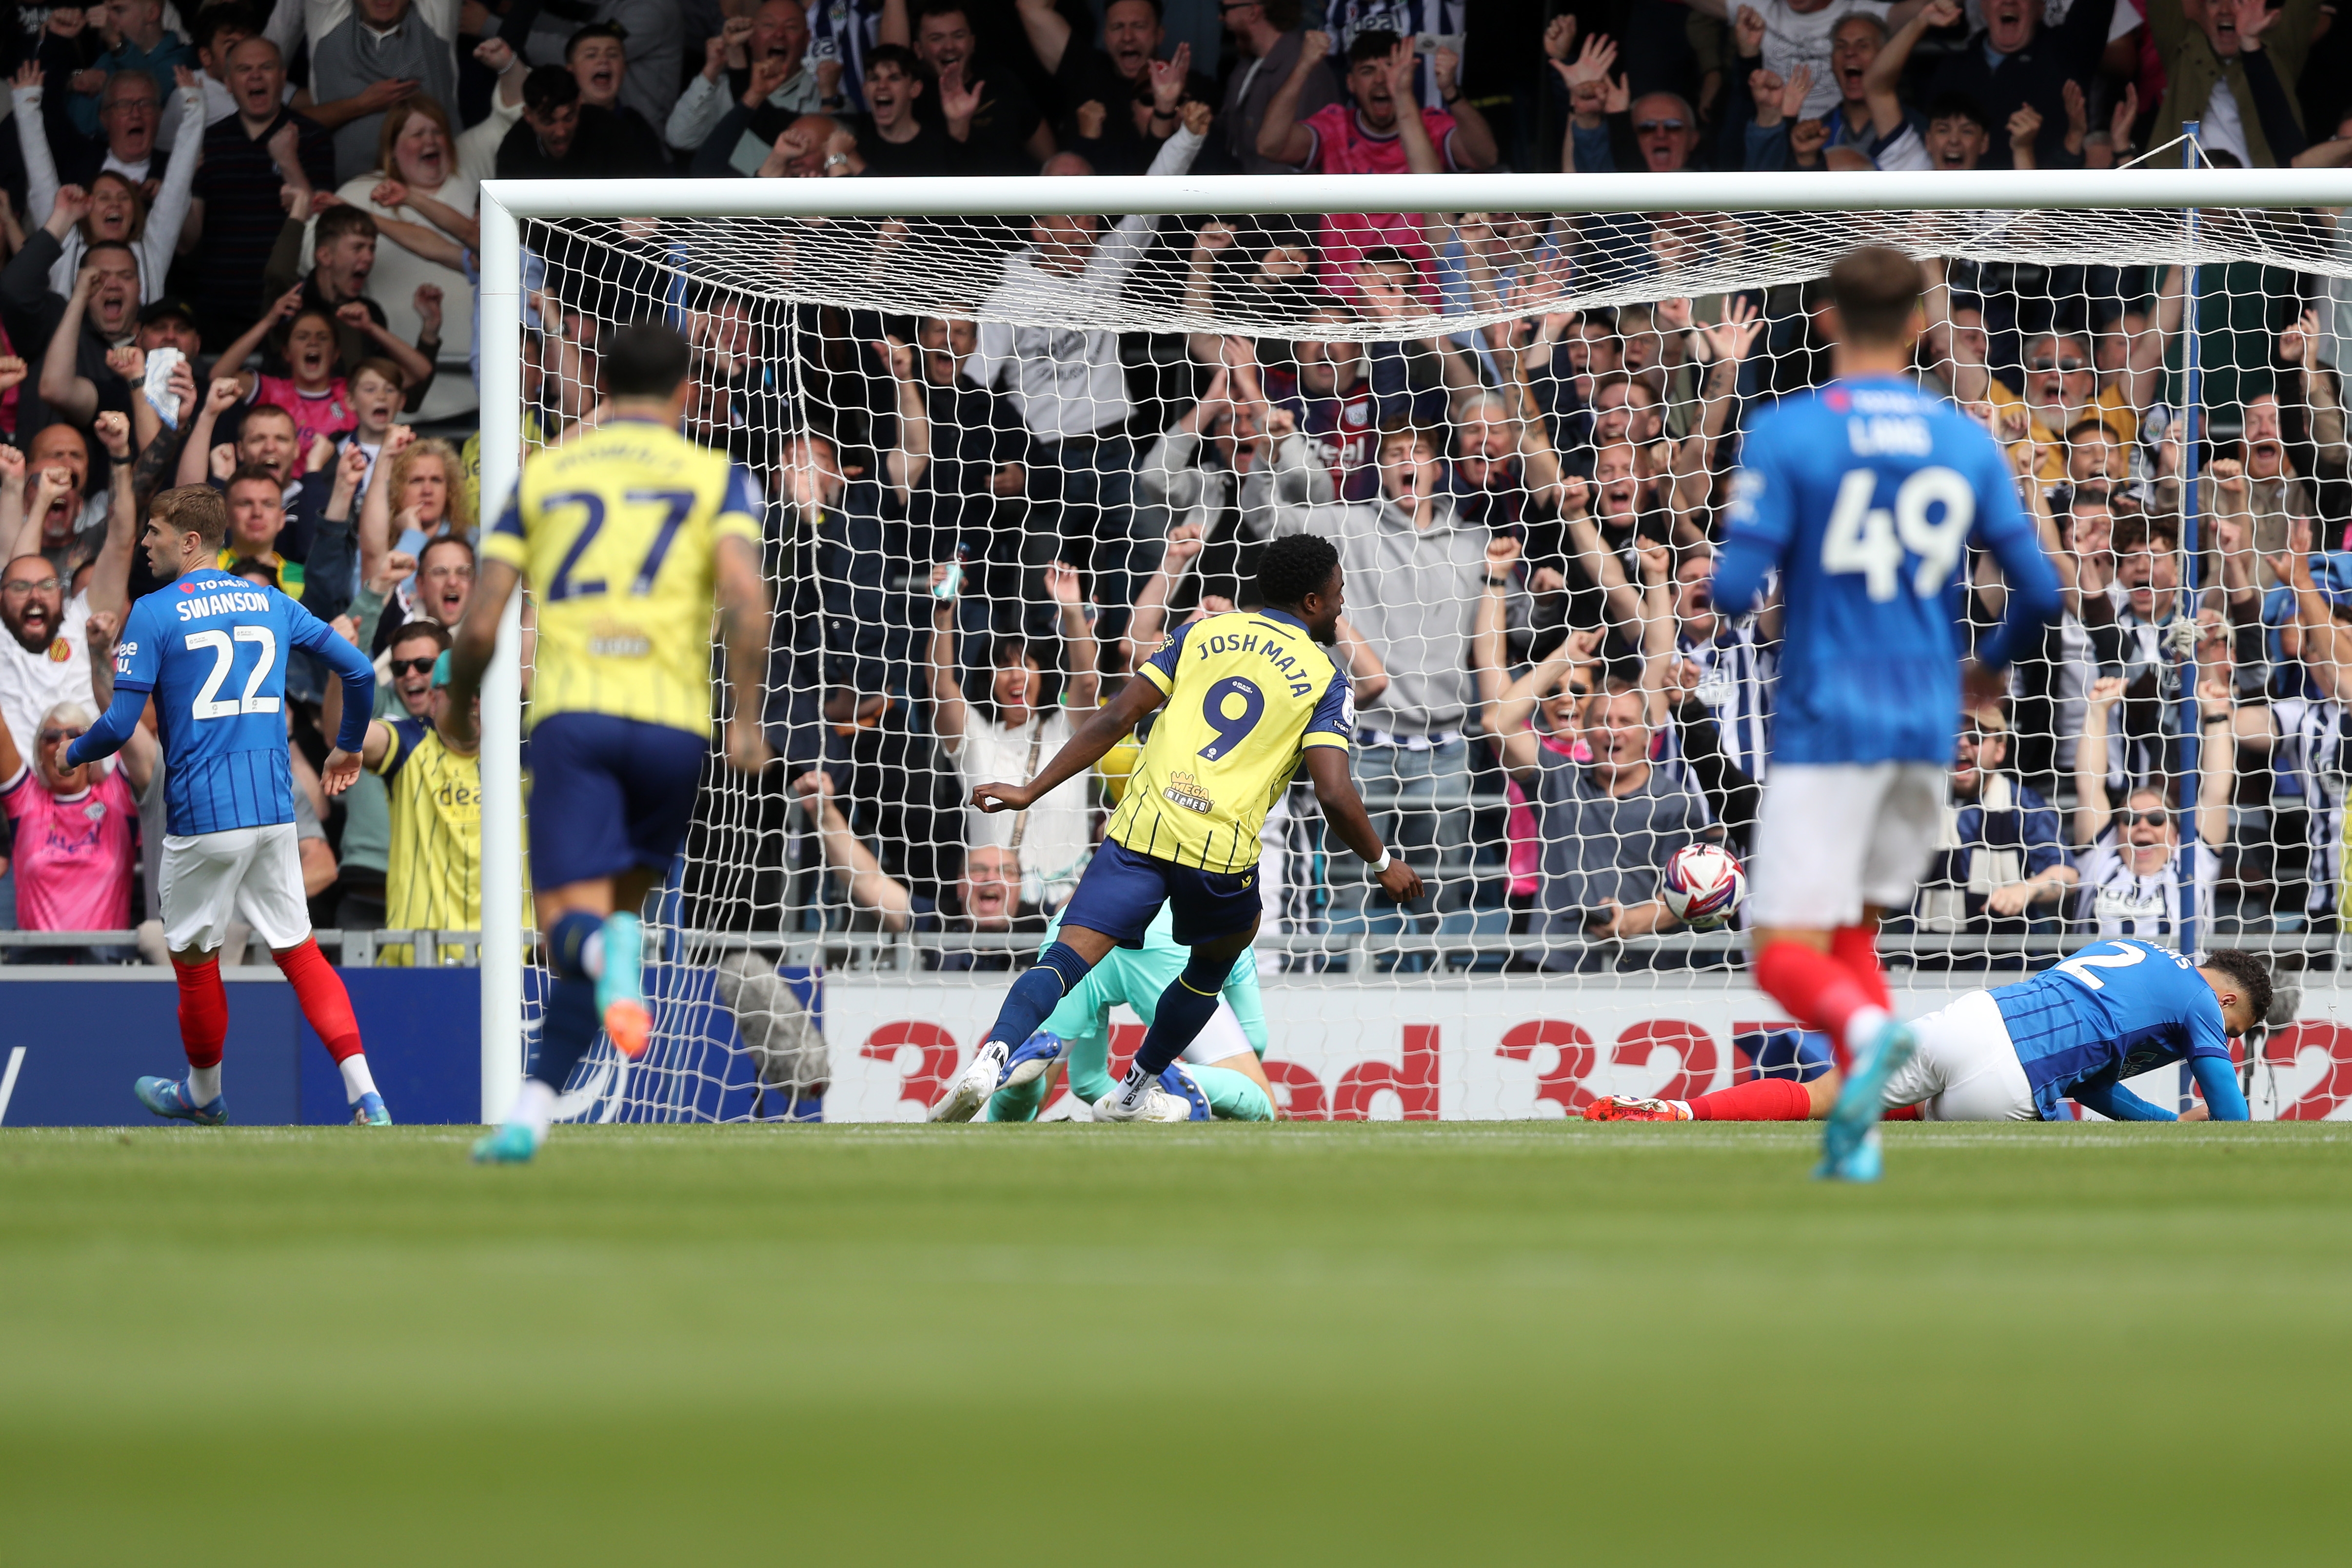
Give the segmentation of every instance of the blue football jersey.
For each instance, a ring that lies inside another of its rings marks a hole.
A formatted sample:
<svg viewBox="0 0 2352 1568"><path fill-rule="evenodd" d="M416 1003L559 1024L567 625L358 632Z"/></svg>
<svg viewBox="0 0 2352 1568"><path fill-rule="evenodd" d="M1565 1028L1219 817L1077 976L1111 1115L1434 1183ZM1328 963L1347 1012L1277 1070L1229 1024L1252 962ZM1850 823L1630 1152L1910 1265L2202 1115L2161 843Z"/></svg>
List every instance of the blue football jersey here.
<svg viewBox="0 0 2352 1568"><path fill-rule="evenodd" d="M2231 1061L2231 1052L2219 998L2188 956L2143 940L2120 939L2091 944L2031 980L1992 991L2044 1120L2083 1084L2115 1084L2163 1066L2204 1057Z"/></svg>
<svg viewBox="0 0 2352 1568"><path fill-rule="evenodd" d="M333 658L335 644L356 656L331 627L278 591L212 568L200 568L145 596L132 607L117 647L114 679L119 690L152 692L164 758L168 830L175 837L287 823L295 819L284 694L288 655L297 646Z"/></svg>
<svg viewBox="0 0 2352 1568"><path fill-rule="evenodd" d="M1979 652L1997 668L2022 633L2057 610L2057 580L2017 499L2011 472L1992 437L1965 415L1901 379L1874 377L1843 382L1783 400L1753 420L1744 438L1715 595L1727 614L1747 610L1777 569L1785 612L1771 759L1780 763L1949 763L1959 716L1964 576L1970 543L1992 550L2012 591L2007 626Z"/></svg>

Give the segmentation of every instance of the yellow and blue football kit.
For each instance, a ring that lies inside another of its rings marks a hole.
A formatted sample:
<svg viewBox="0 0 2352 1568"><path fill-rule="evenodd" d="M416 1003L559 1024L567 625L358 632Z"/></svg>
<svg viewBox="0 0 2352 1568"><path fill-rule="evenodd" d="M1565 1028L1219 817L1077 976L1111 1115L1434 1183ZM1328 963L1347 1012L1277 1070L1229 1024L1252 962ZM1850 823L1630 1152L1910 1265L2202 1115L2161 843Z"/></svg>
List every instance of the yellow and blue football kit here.
<svg viewBox="0 0 2352 1568"><path fill-rule="evenodd" d="M711 721L710 658L717 540L735 536L759 551L764 506L760 483L742 466L652 421L624 417L529 457L515 496L484 541L482 554L521 571L535 591L536 635L530 707L532 725L564 712L592 712L687 730L708 738Z"/></svg>
<svg viewBox="0 0 2352 1568"><path fill-rule="evenodd" d="M404 717L386 723L393 739L372 771L387 780L391 835L386 874L386 923L394 929L478 930L480 925L480 780L478 757L454 752L425 720ZM403 965L413 962L409 946L391 946L379 950L380 964ZM457 962L463 951L451 944L425 962Z"/></svg>
<svg viewBox="0 0 2352 1568"><path fill-rule="evenodd" d="M1181 627L1139 671L1166 696L1098 853L1063 913L1064 923L1100 932L1136 947L1162 901L1171 909L1176 942L1190 946L1247 929L1256 917L1259 836L1265 816L1294 777L1305 750L1318 745L1346 751L1354 727L1348 681L1296 616L1270 608L1213 616Z"/></svg>
<svg viewBox="0 0 2352 1568"><path fill-rule="evenodd" d="M530 845L534 881L542 889L641 868L665 870L685 837L709 746L717 544L730 536L760 550L764 503L761 486L744 467L653 421L621 416L527 458L516 494L483 542L483 555L521 571L535 591L536 638L529 716L530 760Z"/></svg>

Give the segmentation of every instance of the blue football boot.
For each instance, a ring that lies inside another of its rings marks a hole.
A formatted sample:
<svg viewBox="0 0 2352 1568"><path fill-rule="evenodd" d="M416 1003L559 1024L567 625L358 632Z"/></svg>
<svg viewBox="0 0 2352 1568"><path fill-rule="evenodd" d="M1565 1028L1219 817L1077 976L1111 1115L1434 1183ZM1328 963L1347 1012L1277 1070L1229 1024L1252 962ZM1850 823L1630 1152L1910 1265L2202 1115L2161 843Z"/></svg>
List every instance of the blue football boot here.
<svg viewBox="0 0 2352 1568"><path fill-rule="evenodd" d="M186 1081L150 1076L139 1078L134 1084L134 1093L142 1105L159 1117L187 1121L202 1125L221 1125L226 1121L225 1093L201 1107L192 1101Z"/></svg>
<svg viewBox="0 0 2352 1568"><path fill-rule="evenodd" d="M529 1126L520 1122L510 1122L478 1139L472 1147L471 1159L475 1163L528 1163L534 1157L541 1142Z"/></svg>
<svg viewBox="0 0 2352 1568"><path fill-rule="evenodd" d="M363 1093L360 1100L353 1107L352 1123L359 1126L385 1127L392 1125L392 1120L379 1093L372 1090Z"/></svg>
<svg viewBox="0 0 2352 1568"><path fill-rule="evenodd" d="M1212 1107L1206 1094L1181 1064L1177 1063L1163 1070L1158 1081L1168 1093L1184 1102L1190 1110L1190 1120L1198 1121L1213 1120Z"/></svg>
<svg viewBox="0 0 2352 1568"><path fill-rule="evenodd" d="M1875 1132L1884 1110L1885 1089L1890 1079L1914 1055L1918 1046L1915 1033L1900 1021L1889 1019L1878 1031L1864 1053L1853 1064L1823 1131L1822 1158L1814 1173L1817 1179L1865 1183L1879 1180L1883 1162Z"/></svg>

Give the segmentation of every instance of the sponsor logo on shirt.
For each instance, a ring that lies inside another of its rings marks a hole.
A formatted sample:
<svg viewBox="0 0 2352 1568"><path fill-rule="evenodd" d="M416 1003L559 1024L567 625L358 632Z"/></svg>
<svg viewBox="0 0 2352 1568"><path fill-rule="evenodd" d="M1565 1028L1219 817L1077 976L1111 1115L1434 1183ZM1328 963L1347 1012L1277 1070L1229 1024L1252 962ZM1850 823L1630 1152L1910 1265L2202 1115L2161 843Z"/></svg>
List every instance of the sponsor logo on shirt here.
<svg viewBox="0 0 2352 1568"><path fill-rule="evenodd" d="M617 658L641 658L650 656L651 639L638 629L614 623L604 623L593 628L588 643L588 651L593 657Z"/></svg>
<svg viewBox="0 0 2352 1568"><path fill-rule="evenodd" d="M1213 800L1207 795L1192 773L1179 771L1171 773L1168 784L1161 791L1162 795L1172 804L1184 809L1204 815L1211 813L1214 805Z"/></svg>

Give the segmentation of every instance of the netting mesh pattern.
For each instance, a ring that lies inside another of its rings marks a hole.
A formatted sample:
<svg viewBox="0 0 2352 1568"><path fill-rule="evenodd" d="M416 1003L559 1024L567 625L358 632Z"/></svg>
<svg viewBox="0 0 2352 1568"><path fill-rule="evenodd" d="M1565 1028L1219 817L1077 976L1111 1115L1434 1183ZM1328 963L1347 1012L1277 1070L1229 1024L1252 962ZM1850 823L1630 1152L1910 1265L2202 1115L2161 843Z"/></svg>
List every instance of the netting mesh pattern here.
<svg viewBox="0 0 2352 1568"><path fill-rule="evenodd" d="M1356 779L1384 839L1424 875L1431 896L1409 909L1387 901L1294 784L1262 832L1260 973L1266 1073L1292 1115L1557 1115L1607 1092L1695 1093L1759 1071L1807 1076L1825 1056L1748 985L1740 923L1693 931L1666 899L1666 862L1693 842L1748 854L1778 697L1777 616L1724 614L1706 592L1743 431L1759 409L1830 374L1814 307L1828 263L1864 238L1897 242L1927 262L1931 283L1917 374L1994 430L2066 590L2066 614L2017 666L2006 702L1966 716L1933 867L1885 939L1889 959L1927 999L2011 977L2099 934L2265 949L2284 970L2333 971L2342 890L2343 716L2352 555L2338 555L2352 497L2333 306L2351 270L2326 219L2293 212L1433 215L1369 250L1318 247L1319 219L647 220L525 225L527 453L592 411L599 331L659 313L687 332L697 354L688 432L746 463L769 498L764 562L775 612L758 713L777 761L754 776L711 763L686 853L654 910L656 1043L625 1070L600 1047L572 1085L576 1112L614 1120L915 1116L971 1048L1089 860L1133 764L1126 751L1022 815L967 809L975 783L1026 778L1187 617L1254 603L1255 562L1285 531L1333 538L1348 571L1349 621L1333 653L1354 690ZM2249 1051L2259 1108L2324 1115L2352 1096L2352 1047L2317 987ZM1997 568L1969 560L1966 639L1998 624L2005 598ZM1123 1006L1101 1020L1115 1067L1141 1032Z"/></svg>

